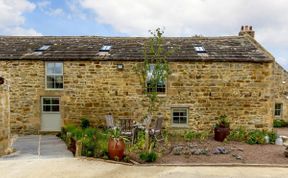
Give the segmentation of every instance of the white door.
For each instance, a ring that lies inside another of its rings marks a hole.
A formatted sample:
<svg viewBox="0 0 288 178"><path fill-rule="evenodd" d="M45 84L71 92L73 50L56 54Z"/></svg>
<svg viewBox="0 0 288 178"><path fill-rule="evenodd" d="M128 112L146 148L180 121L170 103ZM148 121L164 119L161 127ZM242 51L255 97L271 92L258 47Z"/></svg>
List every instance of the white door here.
<svg viewBox="0 0 288 178"><path fill-rule="evenodd" d="M42 109L41 120L41 131L60 131L61 129L61 123L60 104L60 98L58 97L42 97L42 104L41 111Z"/></svg>

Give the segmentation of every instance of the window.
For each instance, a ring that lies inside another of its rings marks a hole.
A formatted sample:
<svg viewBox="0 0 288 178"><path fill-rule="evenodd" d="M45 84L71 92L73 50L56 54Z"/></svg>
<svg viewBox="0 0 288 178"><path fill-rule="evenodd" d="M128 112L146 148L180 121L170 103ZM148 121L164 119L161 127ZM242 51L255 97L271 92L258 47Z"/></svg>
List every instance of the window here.
<svg viewBox="0 0 288 178"><path fill-rule="evenodd" d="M149 68L149 72L147 74L147 82L146 80L147 92L149 93L157 91L155 92L160 93L165 93L166 87L165 81L161 81L156 84L156 87L151 81L152 76L153 78L153 73L155 66L154 64L150 64Z"/></svg>
<svg viewBox="0 0 288 178"><path fill-rule="evenodd" d="M43 45L43 46L39 48L36 50L34 51L45 51L49 49L50 47L50 45Z"/></svg>
<svg viewBox="0 0 288 178"><path fill-rule="evenodd" d="M195 46L194 48L197 53L206 53L206 51L204 47L202 46Z"/></svg>
<svg viewBox="0 0 288 178"><path fill-rule="evenodd" d="M60 105L59 98L57 97L44 97L46 98L42 98L42 111L45 112L59 112L60 110Z"/></svg>
<svg viewBox="0 0 288 178"><path fill-rule="evenodd" d="M173 108L172 111L172 125L177 126L186 126L188 123L188 108Z"/></svg>
<svg viewBox="0 0 288 178"><path fill-rule="evenodd" d="M46 88L49 89L63 89L63 63L61 62L47 62L46 65Z"/></svg>
<svg viewBox="0 0 288 178"><path fill-rule="evenodd" d="M102 52L109 52L111 50L112 46L110 45L103 45L99 51Z"/></svg>
<svg viewBox="0 0 288 178"><path fill-rule="evenodd" d="M281 116L282 112L282 104L280 103L276 103L275 106L275 111L274 115L277 116Z"/></svg>

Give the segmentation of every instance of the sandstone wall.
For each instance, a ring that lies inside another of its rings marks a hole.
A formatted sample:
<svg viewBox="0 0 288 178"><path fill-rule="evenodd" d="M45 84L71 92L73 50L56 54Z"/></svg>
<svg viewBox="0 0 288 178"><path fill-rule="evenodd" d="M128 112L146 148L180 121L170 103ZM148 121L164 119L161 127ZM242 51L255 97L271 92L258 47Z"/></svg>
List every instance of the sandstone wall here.
<svg viewBox="0 0 288 178"><path fill-rule="evenodd" d="M146 113L148 103L146 97L143 93L142 85L139 84L139 79L134 70L135 62L89 61L64 61L64 90L60 91L49 91L45 90L45 63L42 61L8 61L5 65L11 67L5 69L10 71L12 80L11 83L11 127L13 132L22 133L37 133L40 127L40 119L41 115L40 108L40 98L43 96L61 96L61 116L63 120L62 124L71 123L78 123L81 117L86 116L95 124L103 123L105 115L111 112L116 120L122 117L131 117L137 120L141 120ZM159 110L165 116L165 127L171 127L171 108L176 107L189 107L189 128L200 130L207 129L211 129L212 125L216 122L215 117L225 114L232 120L232 128L236 125L243 125L253 128L271 127L272 121L272 95L271 95L273 63L266 63L194 62L170 62L172 72L167 82L167 91L166 95L160 97L161 103ZM124 70L120 71L115 68L118 63L124 64Z"/></svg>
<svg viewBox="0 0 288 178"><path fill-rule="evenodd" d="M0 71L0 77L4 78L5 80L4 84L0 84L0 156L4 154L5 154L6 151L10 144L10 113L9 98L9 94L8 89L9 91L8 80L8 75L6 74L2 71Z"/></svg>
<svg viewBox="0 0 288 178"><path fill-rule="evenodd" d="M285 120L288 121L288 72L281 66L277 63L275 61L274 70L274 83L273 92L275 96L275 101L273 104L273 112L274 110L274 104L277 103L282 103L283 107L283 111L281 117L274 117L275 118L280 118ZM273 115L274 116L274 112Z"/></svg>

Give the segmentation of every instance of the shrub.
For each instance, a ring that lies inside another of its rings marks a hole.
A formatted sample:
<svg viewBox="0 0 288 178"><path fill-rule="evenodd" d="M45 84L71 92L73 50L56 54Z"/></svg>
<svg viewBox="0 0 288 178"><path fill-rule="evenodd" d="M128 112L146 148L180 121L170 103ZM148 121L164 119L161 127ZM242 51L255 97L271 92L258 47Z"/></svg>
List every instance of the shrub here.
<svg viewBox="0 0 288 178"><path fill-rule="evenodd" d="M273 129L272 131L268 131L266 132L269 137L269 141L271 144L275 144L276 138L277 140L277 134Z"/></svg>
<svg viewBox="0 0 288 178"><path fill-rule="evenodd" d="M288 126L288 122L287 122L282 119L276 119L273 121L273 125L275 128L286 127Z"/></svg>
<svg viewBox="0 0 288 178"><path fill-rule="evenodd" d="M188 131L189 132L185 132L184 135L184 140L187 141L198 140L202 141L207 139L209 135L209 132L204 131L204 132Z"/></svg>
<svg viewBox="0 0 288 178"><path fill-rule="evenodd" d="M253 130L249 132L248 133L246 142L249 144L263 144L265 143L265 139L264 137L266 136L265 132L258 130Z"/></svg>
<svg viewBox="0 0 288 178"><path fill-rule="evenodd" d="M218 119L218 121L215 126L217 128L229 128L230 127L230 123L226 115L222 115L219 117L215 119Z"/></svg>
<svg viewBox="0 0 288 178"><path fill-rule="evenodd" d="M246 129L243 127L239 127L237 128L232 130L227 138L228 140L233 141L237 141L241 142L246 140L247 138L247 133L248 135L247 129Z"/></svg>
<svg viewBox="0 0 288 178"><path fill-rule="evenodd" d="M187 131L189 132L185 132L184 135L184 140L186 141L190 141L194 140L198 138L198 133L194 131Z"/></svg>
<svg viewBox="0 0 288 178"><path fill-rule="evenodd" d="M158 157L156 152L154 151L149 151L147 152L141 152L139 156L140 159L146 162L153 162L157 160L157 156Z"/></svg>
<svg viewBox="0 0 288 178"><path fill-rule="evenodd" d="M82 129L86 129L86 128L90 127L90 121L86 118L81 118L81 121L80 126Z"/></svg>

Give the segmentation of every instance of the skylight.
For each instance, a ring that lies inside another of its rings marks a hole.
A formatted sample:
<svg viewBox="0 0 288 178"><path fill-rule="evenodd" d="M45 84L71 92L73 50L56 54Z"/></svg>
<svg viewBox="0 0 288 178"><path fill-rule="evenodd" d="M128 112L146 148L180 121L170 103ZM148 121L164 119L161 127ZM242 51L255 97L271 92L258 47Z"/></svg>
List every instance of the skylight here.
<svg viewBox="0 0 288 178"><path fill-rule="evenodd" d="M35 51L45 51L50 48L50 45L44 45L42 46Z"/></svg>
<svg viewBox="0 0 288 178"><path fill-rule="evenodd" d="M204 47L202 46L195 46L194 48L197 53L206 53L206 51Z"/></svg>
<svg viewBox="0 0 288 178"><path fill-rule="evenodd" d="M100 50L100 51L105 52L109 52L111 50L112 46L110 45L103 45Z"/></svg>

